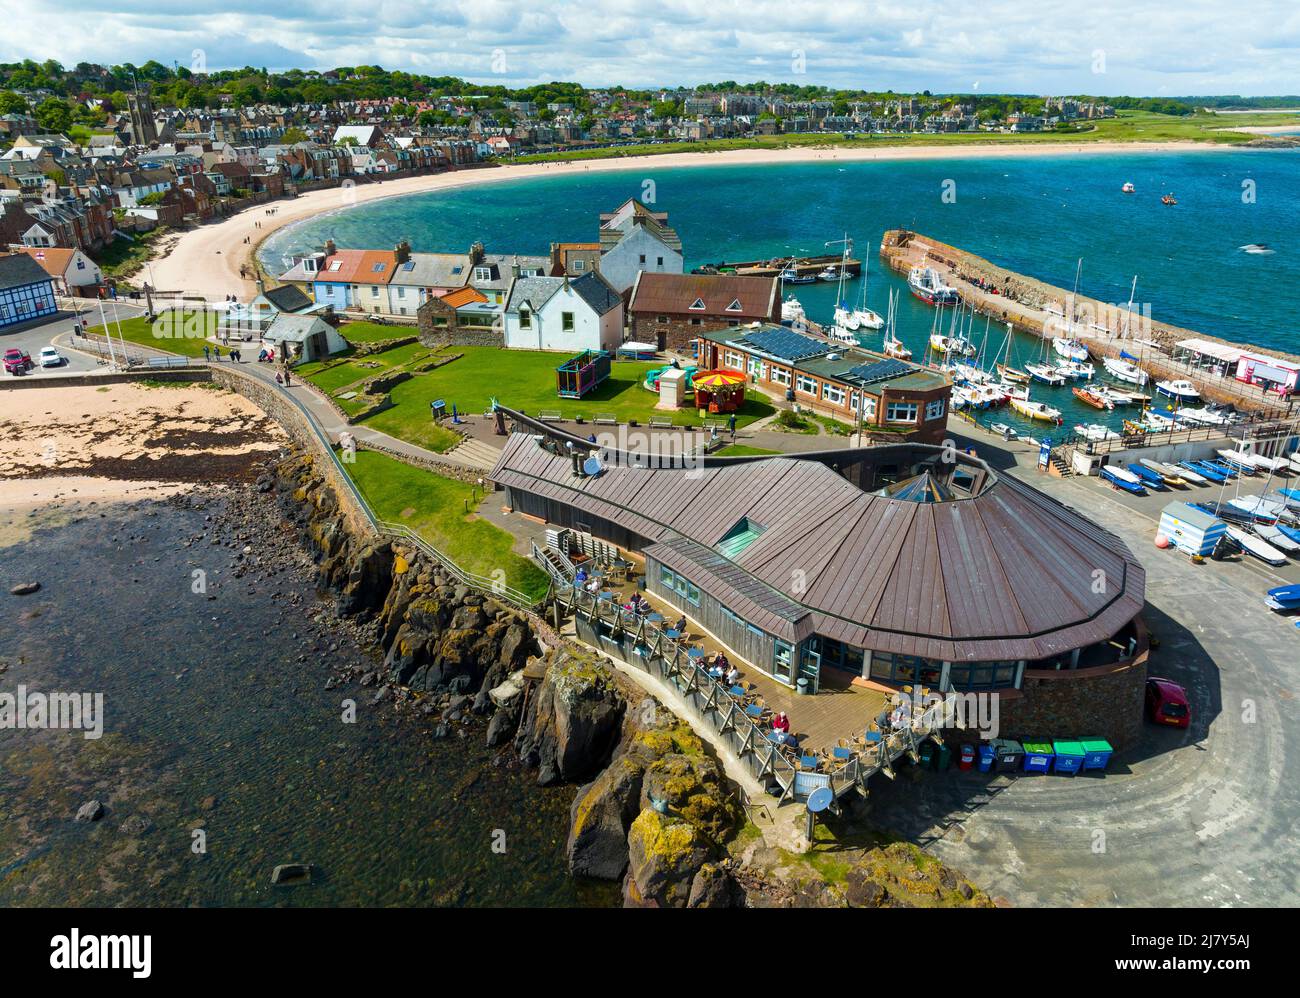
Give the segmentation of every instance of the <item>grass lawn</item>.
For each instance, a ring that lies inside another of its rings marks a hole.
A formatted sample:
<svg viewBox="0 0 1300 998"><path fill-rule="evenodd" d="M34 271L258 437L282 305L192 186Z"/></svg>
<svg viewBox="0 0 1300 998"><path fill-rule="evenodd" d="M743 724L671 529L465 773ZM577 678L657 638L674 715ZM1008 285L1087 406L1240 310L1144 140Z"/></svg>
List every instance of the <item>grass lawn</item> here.
<svg viewBox="0 0 1300 998"><path fill-rule="evenodd" d="M379 519L408 526L467 572L492 579L500 571L505 584L540 600L547 588L547 577L539 567L512 551L514 538L505 531L464 511L467 500L472 511L476 503L472 486L404 463L377 452L358 450L355 463L344 465Z"/></svg>
<svg viewBox="0 0 1300 998"><path fill-rule="evenodd" d="M695 142L665 142L518 156L509 161L518 163L617 158L678 153L703 153L730 150L811 147L858 147L869 148L977 144L1084 144L1102 141L1127 142L1195 141L1229 145L1245 143L1257 137L1249 133L1231 131L1234 127L1295 124L1295 116L1281 113L1235 114L1198 113L1182 116L1158 114L1153 112L1121 110L1115 118L1081 123L1077 130L1018 133L983 132L963 133L889 133L849 139L839 133L796 133L746 138L704 140Z"/></svg>
<svg viewBox="0 0 1300 998"><path fill-rule="evenodd" d="M722 448L715 452L715 456L727 457L740 456L764 456L780 454L778 451L737 444Z"/></svg>
<svg viewBox="0 0 1300 998"><path fill-rule="evenodd" d="M366 343L381 342L416 335L418 331L415 326L385 324L363 321L342 323L338 330L342 336L351 343Z"/></svg>
<svg viewBox="0 0 1300 998"><path fill-rule="evenodd" d="M330 367L309 370L310 365L304 365L304 370L299 370L298 374L327 393L332 393L347 386L425 357L431 354L430 349L416 342Z"/></svg>
<svg viewBox="0 0 1300 998"><path fill-rule="evenodd" d="M560 399L556 393L555 368L567 358L567 354L509 350L490 347L456 347L464 356L433 371L420 374L392 389L391 396L396 406L367 420L367 425L414 443L429 423L429 402L440 398L464 412L485 413L493 396L506 405L534 416L542 411L558 412L566 418L612 415L620 421L635 419L644 425L650 418L670 418L678 425L701 425L701 421L695 409L682 409L670 414L655 411L656 395L641 386L645 372L663 363L645 362L614 362L610 378L582 400ZM737 418L737 426L744 426L774 411L763 397L750 397Z"/></svg>
<svg viewBox="0 0 1300 998"><path fill-rule="evenodd" d="M203 338L178 336L174 337L160 337L155 335L153 325L141 316L121 320L120 327L122 336L127 342L172 353L195 357L202 356L204 344L211 346ZM119 324L110 320L109 331L114 342L118 340ZM91 334L108 335L103 326L95 326L88 329Z"/></svg>
<svg viewBox="0 0 1300 998"><path fill-rule="evenodd" d="M161 227L150 232L135 235L134 239L116 239L95 255L95 259L106 278L128 277L140 269L153 253L153 244L170 230L165 227Z"/></svg>

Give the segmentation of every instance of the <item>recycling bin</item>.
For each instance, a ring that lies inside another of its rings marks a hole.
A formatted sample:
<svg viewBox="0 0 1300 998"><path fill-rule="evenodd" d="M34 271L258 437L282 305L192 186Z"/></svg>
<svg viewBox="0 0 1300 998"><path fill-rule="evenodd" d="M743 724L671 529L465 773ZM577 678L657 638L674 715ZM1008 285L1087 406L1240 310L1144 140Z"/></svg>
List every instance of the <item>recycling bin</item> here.
<svg viewBox="0 0 1300 998"><path fill-rule="evenodd" d="M1027 772L1046 773L1050 772L1054 756L1053 747L1050 743L1028 743L1024 743L1023 770Z"/></svg>
<svg viewBox="0 0 1300 998"><path fill-rule="evenodd" d="M1113 749L1109 742L1103 739L1082 739L1081 743L1084 753L1083 770L1090 770L1098 769L1103 770L1107 768Z"/></svg>
<svg viewBox="0 0 1300 998"><path fill-rule="evenodd" d="M935 748L934 743L927 739L919 747L919 766L926 769L933 768L935 753Z"/></svg>
<svg viewBox="0 0 1300 998"><path fill-rule="evenodd" d="M936 769L940 771L945 771L949 769L951 761L951 750L946 743L938 746L936 758Z"/></svg>
<svg viewBox="0 0 1300 998"><path fill-rule="evenodd" d="M968 771L973 768L975 760L975 753L974 746L967 744L961 746L959 757L959 771Z"/></svg>
<svg viewBox="0 0 1300 998"><path fill-rule="evenodd" d="M1019 742L1008 739L995 740L996 764L996 772L1014 772L1019 770L1025 753L1024 749Z"/></svg>
<svg viewBox="0 0 1300 998"><path fill-rule="evenodd" d="M978 753L979 757L978 767L978 771L982 773L988 773L992 771L996 760L996 750L994 746L988 743L982 743L979 747Z"/></svg>
<svg viewBox="0 0 1300 998"><path fill-rule="evenodd" d="M1066 774L1074 774L1080 771L1083 767L1085 759L1085 751L1081 743L1074 741L1053 741L1054 759L1054 772Z"/></svg>

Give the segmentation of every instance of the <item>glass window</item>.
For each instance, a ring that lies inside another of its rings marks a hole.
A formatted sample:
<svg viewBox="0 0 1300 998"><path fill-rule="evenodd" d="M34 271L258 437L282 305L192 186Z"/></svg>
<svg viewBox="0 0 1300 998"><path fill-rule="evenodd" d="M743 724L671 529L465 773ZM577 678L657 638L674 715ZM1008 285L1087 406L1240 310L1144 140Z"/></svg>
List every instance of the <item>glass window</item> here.
<svg viewBox="0 0 1300 998"><path fill-rule="evenodd" d="M942 418L945 412L945 400L938 399L927 403L925 411L925 419L928 421Z"/></svg>
<svg viewBox="0 0 1300 998"><path fill-rule="evenodd" d="M843 404L845 396L844 389L826 382L823 386L823 398L826 400L835 404Z"/></svg>
<svg viewBox="0 0 1300 998"><path fill-rule="evenodd" d="M562 329L566 331L570 331L574 329L574 312L562 312Z"/></svg>
<svg viewBox="0 0 1300 998"><path fill-rule="evenodd" d="M669 589L674 589L674 573L669 569L660 565L660 581L661 585Z"/></svg>
<svg viewBox="0 0 1300 998"><path fill-rule="evenodd" d="M918 407L916 403L908 403L890 402L887 407L886 418L888 422L904 422L911 423L916 421Z"/></svg>
<svg viewBox="0 0 1300 998"><path fill-rule="evenodd" d="M800 374L796 380L796 387L799 391L816 396L818 393L818 382L813 378Z"/></svg>
<svg viewBox="0 0 1300 998"><path fill-rule="evenodd" d="M521 329L531 329L531 313L525 309L521 309L519 313L519 323Z"/></svg>

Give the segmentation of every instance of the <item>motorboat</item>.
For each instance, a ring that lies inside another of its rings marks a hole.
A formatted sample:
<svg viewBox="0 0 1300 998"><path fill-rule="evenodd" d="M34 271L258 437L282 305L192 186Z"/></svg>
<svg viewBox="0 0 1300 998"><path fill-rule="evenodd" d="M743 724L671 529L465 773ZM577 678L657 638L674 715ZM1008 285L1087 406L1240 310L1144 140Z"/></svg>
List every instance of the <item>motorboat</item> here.
<svg viewBox="0 0 1300 998"><path fill-rule="evenodd" d="M1129 194L1135 193L1135 185L1131 182L1125 182L1121 188L1122 193Z"/></svg>
<svg viewBox="0 0 1300 998"><path fill-rule="evenodd" d="M1099 476L1116 488L1138 495L1145 495L1147 490L1142 481L1137 475L1125 468L1109 465L1103 465L1099 472Z"/></svg>
<svg viewBox="0 0 1300 998"><path fill-rule="evenodd" d="M1066 361L1056 366L1057 371L1067 379L1077 380L1082 379L1091 380L1096 371L1090 363L1078 361Z"/></svg>
<svg viewBox="0 0 1300 998"><path fill-rule="evenodd" d="M843 327L837 323L826 329L825 336L834 342L843 344L846 346L858 346L859 342L855 333L850 329Z"/></svg>
<svg viewBox="0 0 1300 998"><path fill-rule="evenodd" d="M1076 339L1061 337L1052 337L1053 351L1066 360L1084 362L1088 360L1089 356L1087 348Z"/></svg>
<svg viewBox="0 0 1300 998"><path fill-rule="evenodd" d="M1208 407L1194 408L1184 408L1179 409L1179 415L1184 421L1201 425L1227 425L1233 421L1226 412Z"/></svg>
<svg viewBox="0 0 1300 998"><path fill-rule="evenodd" d="M931 267L918 265L910 269L908 280L909 289L914 296L926 303L938 307L955 306L961 299L956 289L944 283L935 269Z"/></svg>
<svg viewBox="0 0 1300 998"><path fill-rule="evenodd" d="M1277 566L1286 564L1287 560L1284 554L1270 544L1241 527L1230 524L1226 528L1226 535L1241 549L1252 556L1270 565Z"/></svg>
<svg viewBox="0 0 1300 998"><path fill-rule="evenodd" d="M989 429L1009 440L1015 440L1018 436L1018 432L1008 424L1001 422L989 423Z"/></svg>
<svg viewBox="0 0 1300 998"><path fill-rule="evenodd" d="M1101 394L1082 387L1076 387L1072 389L1073 395L1083 403L1097 409L1104 410L1113 410L1115 404L1109 398Z"/></svg>
<svg viewBox="0 0 1300 998"><path fill-rule="evenodd" d="M1060 386L1065 384L1066 378L1052 365L1031 363L1026 365L1025 369L1033 380L1052 386Z"/></svg>
<svg viewBox="0 0 1300 998"><path fill-rule="evenodd" d="M1042 402L1032 401L1027 397L1023 399L1013 397L1008 400L1011 408L1026 418L1060 424L1062 420L1061 411Z"/></svg>
<svg viewBox="0 0 1300 998"><path fill-rule="evenodd" d="M1149 375L1134 363L1119 358L1105 357L1101 361L1107 373L1118 380L1141 386L1146 385L1149 380Z"/></svg>
<svg viewBox="0 0 1300 998"><path fill-rule="evenodd" d="M841 272L839 268L834 266L828 266L818 273L817 278L819 281L829 283L836 283L840 281L841 277Z"/></svg>
<svg viewBox="0 0 1300 998"><path fill-rule="evenodd" d="M781 321L796 322L803 321L806 317L805 312L800 302L792 296L788 296L782 303L781 310Z"/></svg>
<svg viewBox="0 0 1300 998"><path fill-rule="evenodd" d="M784 270L780 273L779 278L783 284L791 284L800 285L816 283L817 279L815 275L807 274L803 275L799 274L797 270L791 267Z"/></svg>
<svg viewBox="0 0 1300 998"><path fill-rule="evenodd" d="M1097 383L1085 389L1108 403L1110 407L1131 405L1135 400L1131 393L1116 390L1102 383Z"/></svg>
<svg viewBox="0 0 1300 998"><path fill-rule="evenodd" d="M1178 202L1172 193L1168 194L1162 195L1161 199L1161 203L1168 206L1177 205Z"/></svg>
<svg viewBox="0 0 1300 998"><path fill-rule="evenodd" d="M1121 440L1121 436L1102 424L1076 424L1073 429L1076 435L1090 441L1098 441Z"/></svg>
<svg viewBox="0 0 1300 998"><path fill-rule="evenodd" d="M1200 401L1201 396L1199 391L1192 382L1185 379L1177 379L1175 380L1166 380L1157 382L1156 387L1157 393L1184 403Z"/></svg>

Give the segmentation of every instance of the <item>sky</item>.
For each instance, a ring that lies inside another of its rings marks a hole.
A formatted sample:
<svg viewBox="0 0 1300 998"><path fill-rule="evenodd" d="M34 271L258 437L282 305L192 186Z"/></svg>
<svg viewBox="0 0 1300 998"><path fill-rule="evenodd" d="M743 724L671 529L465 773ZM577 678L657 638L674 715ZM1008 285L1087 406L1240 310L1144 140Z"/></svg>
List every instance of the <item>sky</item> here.
<svg viewBox="0 0 1300 998"><path fill-rule="evenodd" d="M726 80L806 83L867 90L1160 96L1300 94L1300 5L1280 0L907 0L832 0L815 4L802 0L376 0L360 4L327 0L184 2L173 0L0 0L0 61L56 59L68 67L82 61L111 64L152 60L199 70L253 67L318 69L363 64L517 87L554 80L636 87L689 85Z"/></svg>

